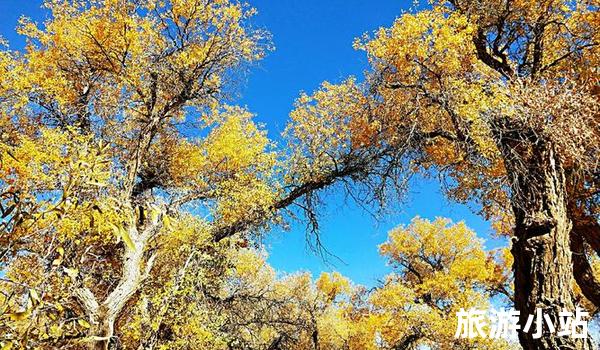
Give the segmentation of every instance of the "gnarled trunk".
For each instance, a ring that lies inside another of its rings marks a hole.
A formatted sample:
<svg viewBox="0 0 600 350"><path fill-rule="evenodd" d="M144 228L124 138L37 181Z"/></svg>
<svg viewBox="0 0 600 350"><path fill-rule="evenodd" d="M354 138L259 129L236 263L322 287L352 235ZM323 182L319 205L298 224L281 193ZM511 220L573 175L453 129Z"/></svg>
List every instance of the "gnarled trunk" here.
<svg viewBox="0 0 600 350"><path fill-rule="evenodd" d="M507 166L510 178L514 184L512 203L515 216L515 229L512 250L514 258L515 288L515 304L520 313L520 325L522 330L531 314L535 317L529 332L519 332L519 339L523 348L528 350L557 349L591 349L592 345L588 340L574 339L569 336L558 337L557 332L559 328L559 313L563 310L575 312L572 291L573 271L570 244L570 233L573 225L568 218L565 177L563 170L556 160L551 146L533 146L532 154L527 158L526 169ZM544 310L542 314L549 315L556 329L551 333L544 320L542 337L534 336L537 329L535 318L537 308Z"/></svg>
<svg viewBox="0 0 600 350"><path fill-rule="evenodd" d="M93 350L109 350L110 341L114 335L114 325L116 320L124 306L138 289L144 277L143 258L144 241L132 239L134 243L135 247L130 247L126 245L125 252L123 259L123 271L121 279L117 286L100 306L97 315L97 322L92 330L92 334L96 336L98 340L94 342Z"/></svg>
<svg viewBox="0 0 600 350"><path fill-rule="evenodd" d="M140 233L136 227L128 227L128 234L132 242L124 245L125 249L122 259L123 268L119 283L113 291L107 296L105 300L99 303L91 291L84 287L77 290L76 295L85 309L92 326L88 333L92 336L90 349L97 350L108 350L114 335L114 325L125 305L138 290L142 283L149 273L154 263L155 255L145 259L145 249L149 239L161 229L158 221L146 223Z"/></svg>

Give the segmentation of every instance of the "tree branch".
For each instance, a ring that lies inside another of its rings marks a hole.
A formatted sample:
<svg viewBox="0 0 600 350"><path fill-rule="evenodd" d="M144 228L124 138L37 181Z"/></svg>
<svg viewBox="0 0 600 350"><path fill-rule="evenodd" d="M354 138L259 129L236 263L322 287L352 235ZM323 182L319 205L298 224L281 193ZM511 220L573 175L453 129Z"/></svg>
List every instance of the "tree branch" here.
<svg viewBox="0 0 600 350"><path fill-rule="evenodd" d="M585 297L597 307L600 308L600 282L595 278L593 270L588 260L583 242L582 234L574 230L571 233L571 245L572 255L573 271L575 279Z"/></svg>

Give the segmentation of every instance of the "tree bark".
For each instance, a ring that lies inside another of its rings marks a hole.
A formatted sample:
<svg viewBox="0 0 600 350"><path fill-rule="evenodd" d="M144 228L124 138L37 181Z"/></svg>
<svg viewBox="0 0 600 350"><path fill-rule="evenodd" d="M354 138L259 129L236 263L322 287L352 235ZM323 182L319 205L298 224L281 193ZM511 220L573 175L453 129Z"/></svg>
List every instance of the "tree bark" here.
<svg viewBox="0 0 600 350"><path fill-rule="evenodd" d="M111 346L111 341L114 336L114 325L125 305L138 290L142 282L148 275L153 265L155 257L154 255L146 259L144 255L146 246L149 240L160 228L159 222L149 222L140 233L135 226L128 228L132 246L125 244L125 250L122 258L123 268L119 283L103 302L99 303L90 290L83 287L77 290L76 295L86 310L91 326L89 333L93 338L89 349L96 350L108 350Z"/></svg>
<svg viewBox="0 0 600 350"><path fill-rule="evenodd" d="M142 269L143 251L145 243L134 239L135 249L126 245L123 260L123 271L121 279L118 285L109 295L99 309L97 323L93 332L100 340L96 341L93 348L96 350L105 350L109 349L110 341L114 335L114 324L123 307L131 297L138 289L143 277L144 273Z"/></svg>
<svg viewBox="0 0 600 350"><path fill-rule="evenodd" d="M584 245L583 235L574 229L571 235L572 260L575 280L580 288L583 295L593 304L597 307L600 307L600 284L595 278L593 269L589 262Z"/></svg>
<svg viewBox="0 0 600 350"><path fill-rule="evenodd" d="M515 229L512 250L514 259L515 289L515 306L520 312L520 325L522 331L530 315L534 315L534 321L528 333L519 331L519 341L525 350L560 349L592 349L592 344L586 340L558 336L556 331L551 333L544 321L542 337L534 336L536 330L535 317L537 308L542 309L545 315L549 315L558 331L559 319L558 315L563 309L574 313L575 308L571 285L574 278L570 245L570 233L573 226L568 217L565 176L564 171L556 159L550 145L534 145L530 155L519 158L524 161L517 169L517 164L507 164L508 175L513 185L512 205L515 216Z"/></svg>

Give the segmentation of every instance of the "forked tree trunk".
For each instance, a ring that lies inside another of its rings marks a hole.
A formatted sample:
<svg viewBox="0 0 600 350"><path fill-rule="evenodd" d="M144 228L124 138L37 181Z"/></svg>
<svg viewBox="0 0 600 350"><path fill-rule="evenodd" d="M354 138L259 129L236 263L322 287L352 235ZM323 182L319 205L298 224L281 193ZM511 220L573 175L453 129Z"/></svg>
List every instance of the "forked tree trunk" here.
<svg viewBox="0 0 600 350"><path fill-rule="evenodd" d="M507 166L509 176L513 184L513 196L512 203L515 216L515 229L512 250L514 261L515 287L515 306L520 312L520 325L522 330L530 315L534 315L534 321L528 333L519 332L519 341L525 350L589 349L593 347L590 341L557 335L559 324L559 314L563 309L571 312L575 312L572 290L573 275L570 245L570 233L572 225L567 215L567 203L564 172L554 155L551 147L540 146L535 148L526 160L526 169ZM537 308L542 309L544 314L549 315L556 328L555 332L550 332L544 321L542 337L534 337L536 329L535 317Z"/></svg>
<svg viewBox="0 0 600 350"><path fill-rule="evenodd" d="M90 348L94 350L105 350L109 349L110 341L114 334L114 319L108 316L102 311L99 316L99 322L92 328L90 333L95 335L95 341L91 344Z"/></svg>
<svg viewBox="0 0 600 350"><path fill-rule="evenodd" d="M149 239L161 228L157 221L147 223L141 232L135 227L128 227L130 244L124 244L124 253L121 259L123 267L121 276L118 284L112 292L100 303L88 288L80 288L76 291L76 295L86 310L91 326L89 333L92 338L89 346L90 350L107 350L111 348L111 340L113 340L115 323L126 304L138 290L141 284L149 273L154 263L155 255L145 259L145 249Z"/></svg>

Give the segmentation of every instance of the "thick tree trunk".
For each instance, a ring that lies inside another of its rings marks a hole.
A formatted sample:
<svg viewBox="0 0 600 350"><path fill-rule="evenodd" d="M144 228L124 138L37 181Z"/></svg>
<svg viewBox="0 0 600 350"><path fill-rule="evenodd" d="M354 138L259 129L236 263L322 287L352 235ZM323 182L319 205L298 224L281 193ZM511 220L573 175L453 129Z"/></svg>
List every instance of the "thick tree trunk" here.
<svg viewBox="0 0 600 350"><path fill-rule="evenodd" d="M94 350L105 350L109 349L110 342L114 334L114 318L107 316L103 311L99 316L99 322L91 329L91 333L95 335L95 340L92 344L90 348Z"/></svg>
<svg viewBox="0 0 600 350"><path fill-rule="evenodd" d="M126 246L123 262L123 272L120 283L117 286L100 306L97 317L97 323L91 331L98 339L93 346L93 350L108 350L110 346L110 342L114 334L114 325L116 320L124 306L131 297L138 289L144 276L144 272L142 268L143 252L143 244L138 244L142 242L134 241L136 246L136 250Z"/></svg>
<svg viewBox="0 0 600 350"><path fill-rule="evenodd" d="M76 293L77 297L85 308L91 324L89 333L93 338L89 349L96 350L107 350L111 348L111 341L114 336L114 329L115 323L125 305L138 290L143 281L149 273L154 263L155 255L145 259L145 249L149 239L161 228L156 220L155 222L149 222L140 233L136 227L128 227L128 234L131 240L131 244L125 244L122 259L123 268L121 277L117 286L106 298L103 302L99 303L91 291L86 288L80 288Z"/></svg>
<svg viewBox="0 0 600 350"><path fill-rule="evenodd" d="M542 146L533 150L533 154L527 159L527 169L507 167L512 181L514 185L512 203L515 216L515 229L512 250L514 258L515 288L515 304L520 313L520 325L522 330L527 322L529 315L533 315L534 321L528 333L519 331L519 339L523 348L528 350L581 349L592 349L592 344L585 340L557 336L559 321L558 313L564 310L575 312L572 291L573 271L570 246L570 234L572 226L567 214L567 203L564 172L556 160L551 148ZM544 320L542 337L535 336L537 325L535 321L537 308L550 317L557 330L551 333Z"/></svg>

